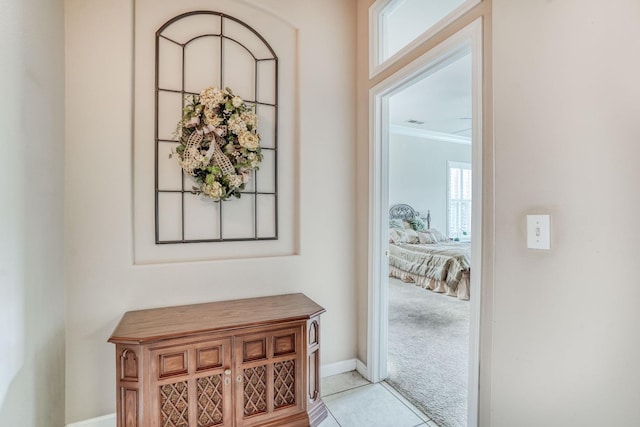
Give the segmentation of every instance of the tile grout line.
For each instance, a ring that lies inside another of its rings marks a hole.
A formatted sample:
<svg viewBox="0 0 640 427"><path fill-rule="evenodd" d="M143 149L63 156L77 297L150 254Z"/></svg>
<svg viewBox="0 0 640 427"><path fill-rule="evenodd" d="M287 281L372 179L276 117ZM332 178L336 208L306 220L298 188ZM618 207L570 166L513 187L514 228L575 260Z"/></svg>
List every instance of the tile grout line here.
<svg viewBox="0 0 640 427"><path fill-rule="evenodd" d="M392 393L389 389L390 386L383 381L377 383L369 383L360 385L327 395L322 397L323 399L326 397L332 396L337 394L344 393L361 388L378 384L391 395L420 420L420 423L411 427L423 427L421 426L432 427L427 424L432 420L425 414L421 415L417 413L415 409L413 409L409 406L400 398L396 394L395 389ZM327 410L334 420L338 426L342 427L336 416L332 412L327 405ZM427 417L427 420L422 419Z"/></svg>
<svg viewBox="0 0 640 427"><path fill-rule="evenodd" d="M329 394L321 397L323 399L326 397L332 396L340 393L344 393L353 390L366 386L373 384L369 382L368 383L359 385ZM336 417L331 411L329 407L325 404L328 413L339 427L343 427L342 426Z"/></svg>
<svg viewBox="0 0 640 427"><path fill-rule="evenodd" d="M372 383L366 383L368 384L357 385L359 386L354 386L354 387L339 391L323 396L322 395L322 399L326 398L327 397L334 396L334 395L346 392L360 388L368 386L374 384Z"/></svg>
<svg viewBox="0 0 640 427"><path fill-rule="evenodd" d="M341 425L335 416L327 406L327 411L330 416L332 417L336 424L340 427L342 427Z"/></svg>
<svg viewBox="0 0 640 427"><path fill-rule="evenodd" d="M358 385L328 394L322 397L323 399L332 396L352 391L361 388L378 384L398 401L407 409L417 417L419 418L420 422L413 427L438 427L432 419L414 406L394 389L393 387L384 381L377 383L371 383L369 382L364 384ZM327 406L327 412L333 419L338 426L342 427L342 426L336 417Z"/></svg>
<svg viewBox="0 0 640 427"><path fill-rule="evenodd" d="M429 416L421 411L408 401L405 397L400 398L401 395L392 387L384 381L379 382L388 392L408 409L418 417L422 422L422 424L426 424L433 421ZM407 405L408 402L411 406Z"/></svg>

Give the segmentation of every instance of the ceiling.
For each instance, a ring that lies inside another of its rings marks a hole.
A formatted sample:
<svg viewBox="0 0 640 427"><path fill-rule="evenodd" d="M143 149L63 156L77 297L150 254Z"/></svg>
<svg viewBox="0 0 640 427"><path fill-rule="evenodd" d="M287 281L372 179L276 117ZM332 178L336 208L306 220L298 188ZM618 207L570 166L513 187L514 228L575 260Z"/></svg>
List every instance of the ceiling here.
<svg viewBox="0 0 640 427"><path fill-rule="evenodd" d="M389 117L392 132L420 135L434 139L450 140L454 142L471 142L471 125L472 103L471 55L467 54L434 72L429 74L414 84L391 96L389 102ZM409 123L410 119L423 123Z"/></svg>

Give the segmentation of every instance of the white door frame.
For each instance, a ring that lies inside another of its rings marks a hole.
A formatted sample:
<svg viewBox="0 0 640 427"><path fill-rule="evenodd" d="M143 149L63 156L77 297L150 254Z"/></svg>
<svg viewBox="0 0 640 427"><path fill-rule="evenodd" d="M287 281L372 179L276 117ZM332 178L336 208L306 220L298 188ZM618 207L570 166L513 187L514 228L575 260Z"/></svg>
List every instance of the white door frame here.
<svg viewBox="0 0 640 427"><path fill-rule="evenodd" d="M386 251L388 228L388 197L389 183L388 164L389 152L388 147L389 125L388 101L389 97L448 64L451 59L471 52L472 62L472 226L470 304L469 376L468 389L468 427L476 427L478 422L479 357L481 291L482 205L482 91L483 84L482 67L482 24L480 18L458 32L371 89L369 95L370 112L369 117L370 132L369 157L369 236L368 271L368 324L366 377L373 382L381 381L387 377L388 329L388 262Z"/></svg>

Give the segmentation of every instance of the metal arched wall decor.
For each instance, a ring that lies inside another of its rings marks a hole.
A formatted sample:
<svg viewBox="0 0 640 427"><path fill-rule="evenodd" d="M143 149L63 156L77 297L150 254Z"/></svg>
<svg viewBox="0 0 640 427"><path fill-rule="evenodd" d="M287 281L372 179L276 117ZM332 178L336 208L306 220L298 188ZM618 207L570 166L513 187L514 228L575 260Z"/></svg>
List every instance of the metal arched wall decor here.
<svg viewBox="0 0 640 427"><path fill-rule="evenodd" d="M238 19L220 12L208 11L194 11L175 16L156 31L155 60L155 244L274 240L278 239L277 190L278 86L278 58L266 39L254 29ZM169 160L170 155L180 143L172 133L180 119L188 96L193 95L210 86L222 88L229 87L249 105L253 106L258 117L258 131L261 136L261 148L264 159L243 191L240 199L215 202L192 193L191 177L182 171L175 158ZM162 229L165 223L174 221L176 216L180 217L181 231L168 233Z"/></svg>

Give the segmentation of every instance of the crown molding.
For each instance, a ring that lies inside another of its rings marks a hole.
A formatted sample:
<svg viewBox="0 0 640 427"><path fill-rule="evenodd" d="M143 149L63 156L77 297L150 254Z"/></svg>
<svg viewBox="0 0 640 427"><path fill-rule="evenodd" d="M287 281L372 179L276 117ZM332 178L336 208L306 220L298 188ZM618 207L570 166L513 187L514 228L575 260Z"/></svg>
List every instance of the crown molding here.
<svg viewBox="0 0 640 427"><path fill-rule="evenodd" d="M466 137L453 134L428 130L396 125L390 125L389 129L391 133L408 136L439 141L447 142L470 145L472 141L470 137Z"/></svg>

